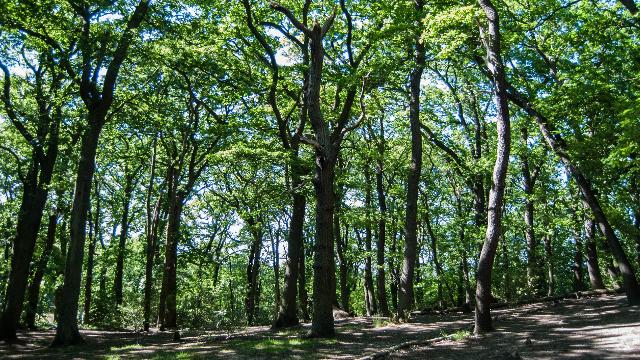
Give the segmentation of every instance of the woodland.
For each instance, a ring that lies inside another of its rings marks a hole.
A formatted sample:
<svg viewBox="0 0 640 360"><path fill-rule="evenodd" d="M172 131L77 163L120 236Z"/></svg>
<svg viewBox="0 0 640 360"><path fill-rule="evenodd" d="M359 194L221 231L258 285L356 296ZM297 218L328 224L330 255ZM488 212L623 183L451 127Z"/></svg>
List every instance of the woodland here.
<svg viewBox="0 0 640 360"><path fill-rule="evenodd" d="M222 356L225 350L250 346L274 352L250 353L247 357L298 356L291 348L302 346L308 357L334 357L320 349L338 347L360 327L390 331L389 341L438 336L451 329L453 348L508 333L498 320L538 311L568 319L598 307L610 309L640 337L640 38L640 20L635 0L389 0L282 0L278 2L259 0L3 0L0 4L0 316L0 356L43 357L49 346L61 359L88 350L104 338L123 336L121 346L145 346L138 340L183 344L194 334L236 334L204 358ZM198 354L149 352L123 357L190 358ZM596 311L587 325L597 327L614 322ZM640 341L623 343L631 352L640 353ZM547 325L530 323L533 334ZM355 342L376 342L362 335ZM446 327L463 320L463 328ZM500 358L520 358L517 352Z"/></svg>

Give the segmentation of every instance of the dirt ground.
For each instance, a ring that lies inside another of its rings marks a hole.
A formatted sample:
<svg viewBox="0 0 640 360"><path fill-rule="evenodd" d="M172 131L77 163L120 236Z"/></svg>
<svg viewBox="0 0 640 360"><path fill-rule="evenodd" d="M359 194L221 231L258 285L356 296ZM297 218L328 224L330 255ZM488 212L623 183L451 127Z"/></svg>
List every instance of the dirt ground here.
<svg viewBox="0 0 640 360"><path fill-rule="evenodd" d="M626 306L624 296L617 295L550 303L529 305L524 307L494 311L496 332L480 337L466 336L472 329L473 315L454 314L417 316L411 324L385 324L380 319L356 318L336 321L337 338L328 340L304 339L300 336L308 330L309 324L290 330L275 332L265 327L252 327L240 332L229 333L217 332L184 332L180 341L173 341L173 333L153 332L149 334L136 332L82 331L88 343L83 345L59 349L50 349L46 347L53 337L53 331L28 332L19 334L25 345L0 345L0 359L30 358L71 359L211 359L350 359L359 358L413 340L423 340L450 335L459 340L442 341L429 346L408 348L392 354L391 358L428 359L507 359L520 357L527 359L640 359L640 308Z"/></svg>

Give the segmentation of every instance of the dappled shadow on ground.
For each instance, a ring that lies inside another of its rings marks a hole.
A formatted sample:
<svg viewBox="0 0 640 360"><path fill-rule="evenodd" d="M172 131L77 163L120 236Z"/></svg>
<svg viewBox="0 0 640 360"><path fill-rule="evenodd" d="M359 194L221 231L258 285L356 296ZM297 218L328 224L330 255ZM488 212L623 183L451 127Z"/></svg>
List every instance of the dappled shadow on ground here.
<svg viewBox="0 0 640 360"><path fill-rule="evenodd" d="M477 337L472 336L460 341L442 341L431 346L410 349L394 354L392 358L425 359L514 359L520 357L524 359L640 359L640 307L628 307L624 296L606 296L597 298L565 301L560 303L539 304L517 309L496 311L495 332Z"/></svg>
<svg viewBox="0 0 640 360"><path fill-rule="evenodd" d="M472 329L472 315L448 314L444 315L422 315L405 324L386 324L381 319L357 318L336 321L337 338L326 340L301 338L309 328L309 323L296 328L276 332L264 327L252 327L239 332L184 332L181 341L173 341L173 334L169 332L142 333L136 332L82 331L88 344L60 349L45 348L53 337L54 331L29 332L21 334L27 345L0 345L0 358L73 358L77 359L114 358L182 359L217 358L221 359L282 358L298 359L315 358L348 359L364 356L411 340L423 340ZM565 301L556 306L552 304L535 304L520 308L495 311L497 332L478 338L470 338L457 342L450 341L394 354L395 357L447 359L489 358L502 359L506 353L519 352L525 359L537 359L564 358L569 359L632 358L635 353L640 354L640 309L627 307L623 296Z"/></svg>

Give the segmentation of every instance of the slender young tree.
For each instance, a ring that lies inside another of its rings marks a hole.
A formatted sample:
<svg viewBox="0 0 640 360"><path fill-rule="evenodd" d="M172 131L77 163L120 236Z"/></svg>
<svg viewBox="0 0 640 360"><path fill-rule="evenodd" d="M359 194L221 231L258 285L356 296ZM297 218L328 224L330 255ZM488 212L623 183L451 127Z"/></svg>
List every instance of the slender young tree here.
<svg viewBox="0 0 640 360"><path fill-rule="evenodd" d="M492 320L490 315L491 295L491 275L496 251L501 232L502 212L504 200L505 186L510 150L510 123L505 72L501 54L500 22L498 13L491 0L478 0L478 3L484 12L487 19L487 33L485 37L482 24L480 27L487 54L487 63L495 88L495 101L497 113L496 117L498 138L497 149L497 154L492 177L493 184L489 194L488 213L488 221L485 239L478 262L476 280L477 285L476 289L475 334L493 330Z"/></svg>
<svg viewBox="0 0 640 360"><path fill-rule="evenodd" d="M416 20L416 32L414 39L412 56L415 63L409 77L409 88L410 92L409 107L409 119L411 138L411 160L407 182L404 241L404 246L401 277L399 281L398 304L397 312L400 319L408 318L408 312L414 307L414 295L415 267L417 251L417 214L420 176L422 167L422 136L420 128L420 85L425 66L425 47L420 38L420 34L417 30L421 28L419 20ZM417 19L421 19L425 4L423 0L416 0L415 5Z"/></svg>

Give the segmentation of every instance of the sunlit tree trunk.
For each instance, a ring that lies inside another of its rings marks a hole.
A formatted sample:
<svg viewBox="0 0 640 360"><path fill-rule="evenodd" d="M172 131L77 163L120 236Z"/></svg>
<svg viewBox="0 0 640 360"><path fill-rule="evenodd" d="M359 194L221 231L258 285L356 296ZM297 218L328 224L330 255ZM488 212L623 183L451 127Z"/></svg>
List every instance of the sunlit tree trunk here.
<svg viewBox="0 0 640 360"><path fill-rule="evenodd" d="M510 123L504 66L502 61L499 17L496 9L490 0L477 0L488 20L488 33L485 37L488 64L495 86L495 98L497 113L496 117L498 142L496 148L497 154L493 172L492 185L489 196L488 211L488 220L485 240L483 245L478 263L476 279L477 284L476 293L475 334L493 330L490 312L491 297L491 276L496 250L501 232L502 210L504 199L505 186L510 150Z"/></svg>
<svg viewBox="0 0 640 360"><path fill-rule="evenodd" d="M409 87L410 91L409 110L409 118L411 138L411 159L407 182L404 240L404 246L402 268L399 282L398 305L397 311L399 317L405 319L414 305L414 284L417 243L417 204L419 192L419 186L422 164L422 136L420 126L420 84L425 65L425 48L419 34L415 37L412 56L415 60L415 65L410 74ZM424 7L424 0L416 0L416 13L422 14Z"/></svg>

